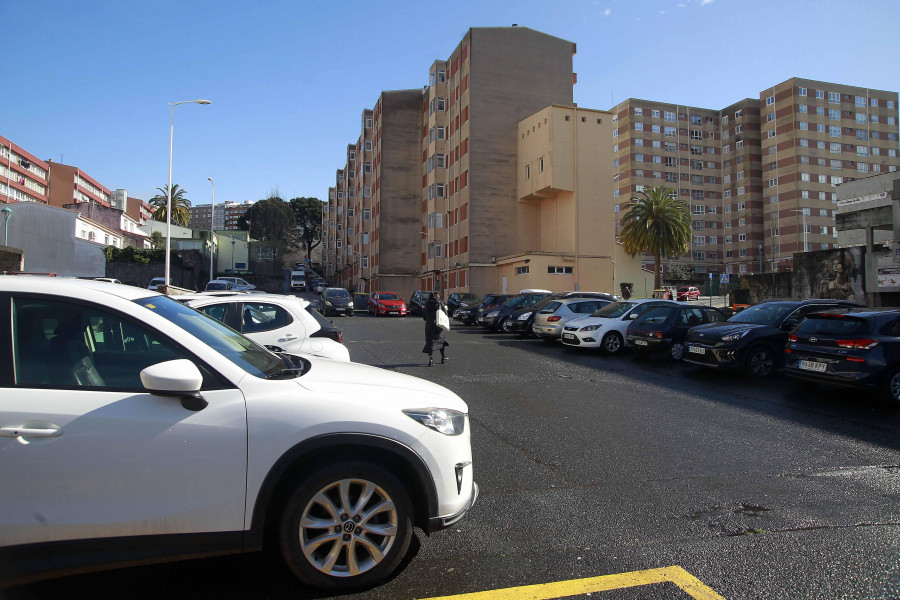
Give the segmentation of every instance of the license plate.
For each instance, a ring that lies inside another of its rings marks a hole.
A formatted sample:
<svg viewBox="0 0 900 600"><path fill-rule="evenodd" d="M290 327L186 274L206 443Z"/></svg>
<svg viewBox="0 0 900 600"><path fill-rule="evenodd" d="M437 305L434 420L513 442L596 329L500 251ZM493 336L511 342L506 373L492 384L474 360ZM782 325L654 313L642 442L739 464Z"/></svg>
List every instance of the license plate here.
<svg viewBox="0 0 900 600"><path fill-rule="evenodd" d="M825 372L828 364L820 362L800 360L798 366L800 369L805 370L816 372Z"/></svg>
<svg viewBox="0 0 900 600"><path fill-rule="evenodd" d="M702 355L706 353L706 348L702 347L694 346L689 346L687 350L691 353L700 354Z"/></svg>
<svg viewBox="0 0 900 600"><path fill-rule="evenodd" d="M573 340L577 337L573 334L569 333L564 333L562 337L565 339L568 339Z"/></svg>
<svg viewBox="0 0 900 600"><path fill-rule="evenodd" d="M648 346L648 342L644 340L636 339L635 341L634 339L634 344L640 346Z"/></svg>

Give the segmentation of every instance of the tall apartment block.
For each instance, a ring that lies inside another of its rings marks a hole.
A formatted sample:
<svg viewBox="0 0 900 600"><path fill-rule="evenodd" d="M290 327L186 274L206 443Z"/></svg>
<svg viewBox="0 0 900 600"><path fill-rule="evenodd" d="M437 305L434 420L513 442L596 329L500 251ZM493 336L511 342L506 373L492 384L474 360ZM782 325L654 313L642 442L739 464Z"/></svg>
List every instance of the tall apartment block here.
<svg viewBox="0 0 900 600"><path fill-rule="evenodd" d="M47 204L49 191L49 165L4 137L0 136L0 202L4 203L17 202L33 202Z"/></svg>
<svg viewBox="0 0 900 600"><path fill-rule="evenodd" d="M517 134L519 121L552 104L572 106L572 57L576 48L573 43L525 28L471 28L447 60L433 61L428 73L429 84L422 89L383 93L374 109L363 112L361 137L348 147L346 163L337 173L323 220L325 276L336 284L362 291L389 288L406 296L414 289L466 290L473 288L482 291L498 289L497 259L525 249L518 231L522 213L517 191Z"/></svg>
<svg viewBox="0 0 900 600"><path fill-rule="evenodd" d="M382 92L373 109L364 110L361 119L361 133L356 142L347 147L345 167L336 172L335 185L329 189L329 201L323 212L323 237L322 260L325 277L334 284L358 291L389 290L404 294L417 287L418 267L417 255L412 250L420 245L418 222L420 212L419 141L423 92L416 89Z"/></svg>
<svg viewBox="0 0 900 600"><path fill-rule="evenodd" d="M613 140L620 214L631 197L646 187L665 184L690 203L693 230L689 253L682 257L668 257L668 264L684 262L697 273L753 273L792 269L792 253L834 247L837 243L835 216L837 185L875 173L895 171L898 166L898 93L794 78L759 93L759 99L747 98L721 110L690 107L630 99L615 107L617 126ZM616 235L622 225L617 214Z"/></svg>
<svg viewBox="0 0 900 600"><path fill-rule="evenodd" d="M762 164L763 168L764 236L763 246L767 261L774 269L791 269L793 253L834 247L837 242L835 215L838 185L874 174L897 171L898 165L898 93L794 78L760 92Z"/></svg>
<svg viewBox="0 0 900 600"><path fill-rule="evenodd" d="M519 233L524 211L517 194L518 156L518 123L549 105L573 106L573 67L574 43L523 27L503 28L471 28L447 60L434 62L429 73L429 83L423 103L421 147L422 182L421 199L422 254L420 264L422 289L487 291L499 289L496 259L527 250Z"/></svg>
<svg viewBox="0 0 900 600"><path fill-rule="evenodd" d="M684 261L697 272L717 272L723 261L724 239L722 196L722 150L720 132L720 111L634 99L630 99L614 107L613 154L616 173L613 194L619 201L615 208L616 237L622 228L621 219L630 198L647 188L664 184L690 203L693 234L689 253L684 257L669 257L670 261Z"/></svg>

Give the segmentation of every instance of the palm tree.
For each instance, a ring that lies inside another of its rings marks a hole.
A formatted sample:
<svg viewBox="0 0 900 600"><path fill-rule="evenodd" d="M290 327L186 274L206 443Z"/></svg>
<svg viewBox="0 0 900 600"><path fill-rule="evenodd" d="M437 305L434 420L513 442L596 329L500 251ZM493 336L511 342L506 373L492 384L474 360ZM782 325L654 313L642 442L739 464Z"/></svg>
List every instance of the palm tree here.
<svg viewBox="0 0 900 600"><path fill-rule="evenodd" d="M173 184L171 201L172 205L172 223L183 227L187 227L190 217L191 202L183 196L186 190L179 188L178 184ZM151 198L148 202L152 211L152 219L159 221L166 221L168 186L157 188L160 193Z"/></svg>
<svg viewBox="0 0 900 600"><path fill-rule="evenodd" d="M654 257L654 289L659 289L661 284L660 265L661 255L674 256L680 255L687 251L691 237L690 214L686 202L676 197L674 189L663 186L656 186L641 192L641 196L631 198L630 203L623 219L623 226L620 237L625 251L634 256L640 253L651 252Z"/></svg>

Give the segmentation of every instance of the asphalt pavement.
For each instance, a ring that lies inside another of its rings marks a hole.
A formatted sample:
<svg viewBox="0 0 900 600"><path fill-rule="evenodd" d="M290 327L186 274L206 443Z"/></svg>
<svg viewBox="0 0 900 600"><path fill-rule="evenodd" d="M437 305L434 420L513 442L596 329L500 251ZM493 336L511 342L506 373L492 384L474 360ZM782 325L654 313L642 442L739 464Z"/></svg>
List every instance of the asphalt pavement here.
<svg viewBox="0 0 900 600"><path fill-rule="evenodd" d="M434 598L526 586L525 591L506 593L503 598L683 599L688 598L767 599L900 599L900 410L857 392L796 384L780 376L764 382L655 359L641 361L627 353L611 356L460 326L448 332L450 362L428 368L422 352L424 325L420 317L375 317L359 314L331 319L342 329L352 360L432 380L458 393L469 404L476 480L482 490L477 504L460 523L428 537L419 531L404 571L383 586L347 597L362 599ZM295 583L274 555L258 554L127 569L59 579L3 591L0 598L23 599L86 592L95 597L164 598L325 598Z"/></svg>

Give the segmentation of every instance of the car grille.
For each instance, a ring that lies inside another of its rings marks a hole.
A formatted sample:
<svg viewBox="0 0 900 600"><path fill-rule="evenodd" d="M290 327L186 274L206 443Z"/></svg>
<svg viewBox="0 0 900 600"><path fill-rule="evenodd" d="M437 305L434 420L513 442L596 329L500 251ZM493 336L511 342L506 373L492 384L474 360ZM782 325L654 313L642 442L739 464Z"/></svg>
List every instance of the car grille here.
<svg viewBox="0 0 900 600"><path fill-rule="evenodd" d="M576 326L568 326L568 325L564 327L565 331L571 331L573 332L578 330L580 328Z"/></svg>

